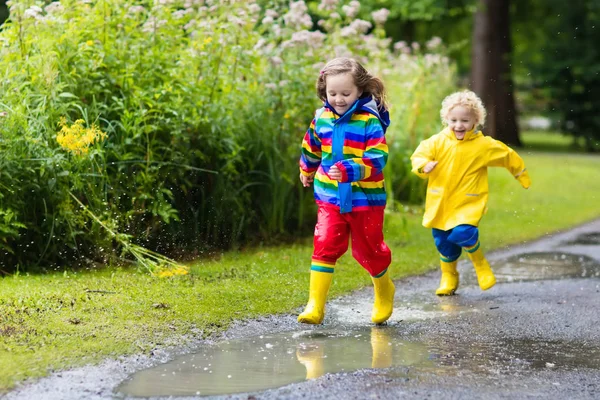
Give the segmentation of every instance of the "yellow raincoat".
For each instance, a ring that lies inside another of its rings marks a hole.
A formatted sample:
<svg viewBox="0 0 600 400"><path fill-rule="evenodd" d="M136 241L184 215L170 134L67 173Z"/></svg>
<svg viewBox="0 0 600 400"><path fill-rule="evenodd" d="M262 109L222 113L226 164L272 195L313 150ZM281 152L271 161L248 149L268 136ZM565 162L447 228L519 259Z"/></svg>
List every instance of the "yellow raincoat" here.
<svg viewBox="0 0 600 400"><path fill-rule="evenodd" d="M427 189L425 212L423 219L423 226L443 230L448 230L462 224L477 225L485 212L488 198L488 178L487 167L505 167L519 181L524 188L528 188L531 182L522 159L516 152L503 143L488 136L484 136L480 131L472 130L466 133L463 140L458 140L451 129L447 128L426 140L422 141L411 157L412 172L424 179L429 178ZM436 166L428 175L421 170L429 161L439 161Z"/></svg>

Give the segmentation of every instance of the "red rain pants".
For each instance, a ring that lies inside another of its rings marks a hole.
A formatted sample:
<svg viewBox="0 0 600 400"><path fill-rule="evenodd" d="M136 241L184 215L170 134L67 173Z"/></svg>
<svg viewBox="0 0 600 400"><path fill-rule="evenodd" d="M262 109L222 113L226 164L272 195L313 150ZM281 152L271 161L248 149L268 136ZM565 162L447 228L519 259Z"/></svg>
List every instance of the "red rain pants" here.
<svg viewBox="0 0 600 400"><path fill-rule="evenodd" d="M313 260L319 260L334 265L339 258L347 251L349 243L349 235L352 239L352 254L359 264L368 271L371 276L376 276L385 270L391 263L391 251L385 243L383 235L383 227L384 211L383 207L376 207L363 211L356 211L340 214L339 208L331 204L321 203L318 208L317 223L315 227Z"/></svg>

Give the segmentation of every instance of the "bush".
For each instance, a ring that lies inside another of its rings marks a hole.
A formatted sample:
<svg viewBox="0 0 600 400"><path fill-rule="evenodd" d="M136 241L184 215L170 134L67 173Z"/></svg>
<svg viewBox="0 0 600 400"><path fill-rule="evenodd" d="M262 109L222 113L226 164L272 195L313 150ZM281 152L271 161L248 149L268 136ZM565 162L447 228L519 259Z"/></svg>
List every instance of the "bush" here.
<svg viewBox="0 0 600 400"><path fill-rule="evenodd" d="M220 1L160 1L146 8L133 1L116 0L99 2L62 1L48 4L21 2L11 5L10 17L1 33L0 134L0 268L9 272L17 269L50 268L66 263L92 265L124 257L116 251L125 240L177 257L191 257L207 251L253 242L268 241L307 232L313 220L312 194L299 186L297 163L301 138L318 103L313 84L323 62L337 55L355 55L389 84L392 109L390 182L396 199L416 199L419 192L407 174L407 158L421 138L438 131L438 102L452 87L453 71L447 59L439 55L390 51L381 26L354 19L349 8L336 16L333 10L312 9L314 18L322 18L319 31L308 31L314 26L303 1L292 3L289 10L264 10L252 2Z"/></svg>

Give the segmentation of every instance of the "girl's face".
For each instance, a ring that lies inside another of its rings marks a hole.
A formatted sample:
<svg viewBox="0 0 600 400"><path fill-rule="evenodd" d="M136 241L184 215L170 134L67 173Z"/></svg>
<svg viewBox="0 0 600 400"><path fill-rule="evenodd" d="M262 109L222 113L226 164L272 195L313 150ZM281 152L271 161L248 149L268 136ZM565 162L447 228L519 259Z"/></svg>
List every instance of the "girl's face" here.
<svg viewBox="0 0 600 400"><path fill-rule="evenodd" d="M353 77L350 73L340 74L326 77L326 88L327 100L331 106L333 106L339 115L343 115L363 93L361 92L355 84Z"/></svg>
<svg viewBox="0 0 600 400"><path fill-rule="evenodd" d="M447 117L447 121L448 126L454 133L457 139L462 140L467 132L473 129L475 125L476 121L474 113L469 109L463 106L456 106L448 113Z"/></svg>

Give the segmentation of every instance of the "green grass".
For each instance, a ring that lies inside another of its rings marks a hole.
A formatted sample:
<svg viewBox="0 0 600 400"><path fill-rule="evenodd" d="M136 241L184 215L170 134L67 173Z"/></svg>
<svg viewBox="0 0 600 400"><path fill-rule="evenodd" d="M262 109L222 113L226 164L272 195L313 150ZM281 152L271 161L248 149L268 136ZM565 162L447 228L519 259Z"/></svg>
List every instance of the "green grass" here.
<svg viewBox="0 0 600 400"><path fill-rule="evenodd" d="M559 132L531 131L526 131L521 134L521 138L524 150L546 152L584 152L583 148L574 141L572 136L566 135Z"/></svg>
<svg viewBox="0 0 600 400"><path fill-rule="evenodd" d="M10 277L1 279L0 318L0 391L9 389L23 379L47 375L51 371L96 362L106 357L151 351L155 347L181 343L189 338L206 336L227 328L232 321L276 313L287 313L304 304L307 299L311 240L306 238L291 246L224 253L218 260L193 263L190 276L160 279L130 270L118 269ZM533 181L530 190L523 190L505 169L490 170L490 193L489 211L482 221L482 244L487 250L541 236L547 233L567 228L600 216L600 181L598 177L600 158L586 155L538 153L521 150ZM386 239L393 252L392 274L395 278L422 273L435 267L438 259L429 231L420 225L421 215L418 211L386 214ZM330 297L336 296L370 284L369 276L349 255L345 255L337 268ZM402 285L397 286L401 299Z"/></svg>

